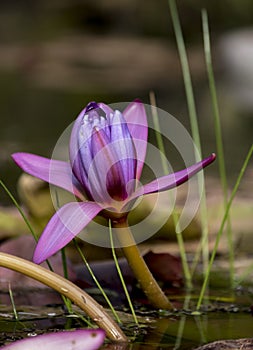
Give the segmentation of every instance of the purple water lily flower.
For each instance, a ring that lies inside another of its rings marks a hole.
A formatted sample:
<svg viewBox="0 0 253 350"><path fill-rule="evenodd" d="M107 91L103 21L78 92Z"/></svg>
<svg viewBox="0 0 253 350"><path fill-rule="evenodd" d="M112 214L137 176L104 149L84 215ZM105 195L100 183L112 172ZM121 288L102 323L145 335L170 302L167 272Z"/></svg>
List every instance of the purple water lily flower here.
<svg viewBox="0 0 253 350"><path fill-rule="evenodd" d="M175 187L183 183L215 159L215 153L205 159L185 169L159 178L142 186L138 186L146 154L148 130L147 119L144 106L138 99L128 105L124 111L113 110L108 106L102 103L90 102L81 112L74 123L69 144L69 162L49 159L26 153L16 153L12 156L17 165L26 172L51 184L59 186L75 195L78 201L67 203L56 212L49 222L40 238L35 251L33 260L37 263L41 263L66 245L97 215L101 213L115 219L127 214L135 200L142 195L164 191Z"/></svg>

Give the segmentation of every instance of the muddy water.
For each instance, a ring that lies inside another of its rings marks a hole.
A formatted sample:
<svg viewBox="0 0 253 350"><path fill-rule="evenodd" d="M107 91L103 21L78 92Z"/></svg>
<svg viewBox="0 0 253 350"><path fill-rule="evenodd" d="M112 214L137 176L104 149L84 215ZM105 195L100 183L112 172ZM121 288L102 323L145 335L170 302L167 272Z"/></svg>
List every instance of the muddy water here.
<svg viewBox="0 0 253 350"><path fill-rule="evenodd" d="M101 349L132 349L136 350L149 348L150 349L193 349L200 345L208 343L217 340L248 338L252 337L252 316L250 310L250 291L241 291L234 303L221 301L209 301L204 307L201 315L193 315L190 309L181 309L173 313L167 312L158 312L146 309L137 310L140 324L138 328L133 322L131 315L127 313L119 312L119 315L123 322L123 329L131 341L131 344L115 345L106 342ZM45 307L17 307L19 317L18 321L14 320L12 309L8 306L0 306L0 345L25 337L30 337L47 332L67 329L86 328L85 322L78 317L66 315L61 305L54 305ZM215 295L224 294L224 292L215 290ZM179 302L175 302L179 306Z"/></svg>

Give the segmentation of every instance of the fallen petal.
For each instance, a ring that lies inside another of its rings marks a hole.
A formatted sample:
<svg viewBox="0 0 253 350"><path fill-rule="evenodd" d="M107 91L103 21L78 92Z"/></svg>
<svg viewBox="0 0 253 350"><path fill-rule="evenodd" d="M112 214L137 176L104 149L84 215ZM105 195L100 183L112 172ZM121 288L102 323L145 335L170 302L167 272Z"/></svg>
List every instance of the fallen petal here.
<svg viewBox="0 0 253 350"><path fill-rule="evenodd" d="M53 350L57 349L66 350L93 350L97 349L102 345L105 338L105 332L99 328L94 330L90 329L89 330L85 330L65 331L40 335L33 337L20 340L12 343L2 348L4 350L38 350L42 349Z"/></svg>
<svg viewBox="0 0 253 350"><path fill-rule="evenodd" d="M40 264L41 263L65 246L94 218L102 209L99 205L93 202L72 202L66 204L57 211L48 223L39 240L34 253L33 260L35 263Z"/></svg>

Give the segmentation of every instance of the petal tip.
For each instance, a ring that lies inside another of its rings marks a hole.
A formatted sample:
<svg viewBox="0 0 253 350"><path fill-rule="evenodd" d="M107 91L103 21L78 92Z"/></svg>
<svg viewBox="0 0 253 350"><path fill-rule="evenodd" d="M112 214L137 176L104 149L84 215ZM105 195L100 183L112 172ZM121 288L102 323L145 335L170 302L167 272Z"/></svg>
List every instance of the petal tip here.
<svg viewBox="0 0 253 350"><path fill-rule="evenodd" d="M33 256L33 259L32 259L35 264L39 265L45 261L47 259L42 259L42 258L37 255L39 255L36 251L36 249Z"/></svg>
<svg viewBox="0 0 253 350"><path fill-rule="evenodd" d="M142 100L138 98L136 98L136 100L135 98L133 102L143 104Z"/></svg>
<svg viewBox="0 0 253 350"><path fill-rule="evenodd" d="M203 166L204 164L207 165L208 165L212 163L216 158L216 154L215 153L211 153L212 154L203 161ZM205 163L204 161L206 160L206 164Z"/></svg>

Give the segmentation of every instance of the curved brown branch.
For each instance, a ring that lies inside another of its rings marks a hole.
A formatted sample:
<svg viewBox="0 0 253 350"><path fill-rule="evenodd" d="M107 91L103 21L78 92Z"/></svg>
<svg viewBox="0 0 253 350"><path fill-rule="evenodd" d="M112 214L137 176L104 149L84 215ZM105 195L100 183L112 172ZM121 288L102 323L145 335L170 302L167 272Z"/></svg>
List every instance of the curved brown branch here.
<svg viewBox="0 0 253 350"><path fill-rule="evenodd" d="M0 253L0 266L14 270L34 279L52 288L69 299L78 306L89 316L93 319L100 328L104 329L108 337L112 340L118 342L128 342L127 338L125 335L116 323L105 311L101 305L100 305L91 297L85 292L74 284L61 276L29 261L6 253Z"/></svg>

